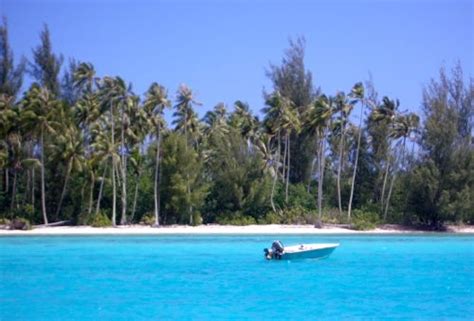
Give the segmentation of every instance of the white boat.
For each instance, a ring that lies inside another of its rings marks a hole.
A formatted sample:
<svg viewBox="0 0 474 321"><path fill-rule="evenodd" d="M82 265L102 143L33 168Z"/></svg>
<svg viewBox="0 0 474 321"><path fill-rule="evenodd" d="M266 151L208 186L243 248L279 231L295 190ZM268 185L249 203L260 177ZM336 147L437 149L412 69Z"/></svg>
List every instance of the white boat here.
<svg viewBox="0 0 474 321"><path fill-rule="evenodd" d="M303 244L287 246L283 246L280 241L274 241L271 248L264 249L265 254L265 258L269 260L274 259L281 260L304 259L320 259L328 257L339 245L338 243L323 243Z"/></svg>

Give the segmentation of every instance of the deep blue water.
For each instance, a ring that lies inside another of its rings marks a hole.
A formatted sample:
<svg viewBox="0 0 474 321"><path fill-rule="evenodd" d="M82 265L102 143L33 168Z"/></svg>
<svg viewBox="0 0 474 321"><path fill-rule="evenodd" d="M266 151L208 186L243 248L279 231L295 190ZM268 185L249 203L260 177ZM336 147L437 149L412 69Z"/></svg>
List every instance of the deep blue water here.
<svg viewBox="0 0 474 321"><path fill-rule="evenodd" d="M0 237L0 320L263 320L474 320L474 236L288 236L278 236L284 244L318 242L340 242L341 246L327 259L318 261L268 262L263 259L262 248L269 246L276 236L156 236L136 237L132 236L70 237Z"/></svg>

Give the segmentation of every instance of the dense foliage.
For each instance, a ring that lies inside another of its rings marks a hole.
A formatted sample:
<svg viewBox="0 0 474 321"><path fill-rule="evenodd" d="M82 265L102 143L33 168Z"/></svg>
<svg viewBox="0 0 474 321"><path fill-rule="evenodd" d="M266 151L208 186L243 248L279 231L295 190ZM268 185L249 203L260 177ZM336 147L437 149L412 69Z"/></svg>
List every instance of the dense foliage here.
<svg viewBox="0 0 474 321"><path fill-rule="evenodd" d="M474 171L473 104L474 90L472 78L466 83L459 64L450 74L442 68L438 79L432 79L423 92L421 117L400 107L399 100L386 97L380 99L372 83L357 83L345 93L325 94L313 86L312 74L304 66L304 39L292 41L281 63L269 67L267 74L273 85L271 92L264 92L265 105L261 121L243 101L236 101L231 111L220 102L200 120L195 109L201 105L190 88L181 84L172 100L163 86L153 82L143 97L136 95L129 84L119 77L98 77L92 64L73 61L65 69L62 56L54 53L47 26L41 34L40 43L33 51L33 61L15 64L8 40L7 24L0 26L0 162L1 174L0 217L4 220L21 218L37 224L66 220L76 224L103 226L141 222L145 224L196 224L217 222L227 224L352 222L357 229L371 228L380 222L418 224L439 227L445 222L474 223ZM164 110L173 107L173 122L169 127L164 120ZM31 85L20 94L24 76L31 76Z"/></svg>

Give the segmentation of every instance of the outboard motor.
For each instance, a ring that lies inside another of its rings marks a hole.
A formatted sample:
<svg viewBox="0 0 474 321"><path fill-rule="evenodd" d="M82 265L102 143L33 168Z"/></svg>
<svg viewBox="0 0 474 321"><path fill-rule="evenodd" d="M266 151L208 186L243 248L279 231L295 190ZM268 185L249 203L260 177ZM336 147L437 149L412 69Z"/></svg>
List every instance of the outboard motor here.
<svg viewBox="0 0 474 321"><path fill-rule="evenodd" d="M281 257L284 251L284 247L282 243L278 240L277 240L272 243L271 249L266 248L264 251L266 259L270 260L271 259L281 259Z"/></svg>
<svg viewBox="0 0 474 321"><path fill-rule="evenodd" d="M280 240L275 240L272 244L272 250L274 258L279 259L281 259L282 253L283 255L284 247Z"/></svg>

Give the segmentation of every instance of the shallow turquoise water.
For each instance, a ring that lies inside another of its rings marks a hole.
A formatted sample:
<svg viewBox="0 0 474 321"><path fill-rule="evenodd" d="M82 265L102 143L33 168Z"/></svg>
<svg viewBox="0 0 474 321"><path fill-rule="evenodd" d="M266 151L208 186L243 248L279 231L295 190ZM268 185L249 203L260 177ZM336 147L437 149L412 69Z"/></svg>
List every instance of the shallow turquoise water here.
<svg viewBox="0 0 474 321"><path fill-rule="evenodd" d="M318 261L268 262L263 259L262 249L270 245L275 236L156 236L138 237L128 236L78 237L0 237L0 320L281 320L363 320L384 319L423 320L474 320L474 236L279 236L283 243L340 242L341 246L327 259Z"/></svg>

